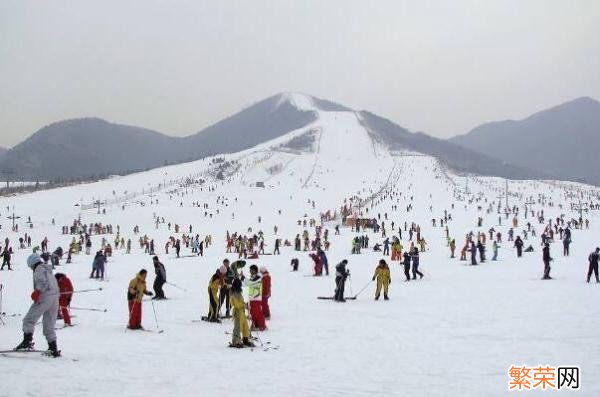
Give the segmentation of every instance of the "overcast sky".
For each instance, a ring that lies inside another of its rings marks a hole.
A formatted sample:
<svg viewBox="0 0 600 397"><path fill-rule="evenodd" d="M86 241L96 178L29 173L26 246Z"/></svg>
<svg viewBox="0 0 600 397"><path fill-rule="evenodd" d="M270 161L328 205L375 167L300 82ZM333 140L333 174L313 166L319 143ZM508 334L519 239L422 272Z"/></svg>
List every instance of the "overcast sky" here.
<svg viewBox="0 0 600 397"><path fill-rule="evenodd" d="M298 91L329 99L357 109L366 109L389 118L406 127L444 138L465 132L482 122L510 118L521 118L541 109L585 95L600 100L600 1L551 0L480 1L320 0L108 1L52 1L0 0L0 146L14 145L48 123L67 118L98 116L111 121L145 127L173 135L186 135L199 130L263 98L282 91Z"/></svg>

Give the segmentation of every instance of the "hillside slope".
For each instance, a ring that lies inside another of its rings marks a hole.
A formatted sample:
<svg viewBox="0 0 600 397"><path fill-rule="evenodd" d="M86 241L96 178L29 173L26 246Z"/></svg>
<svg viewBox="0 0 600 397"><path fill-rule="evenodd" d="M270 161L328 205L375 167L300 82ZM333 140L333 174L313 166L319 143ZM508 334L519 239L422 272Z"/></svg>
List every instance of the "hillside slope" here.
<svg viewBox="0 0 600 397"><path fill-rule="evenodd" d="M464 135L451 138L449 141L518 166L539 171L561 179L584 181L598 185L600 184L600 175L597 171L600 167L600 158L597 154L600 149L600 103L594 99L583 97L534 114L522 120L510 120L488 123L479 126Z"/></svg>

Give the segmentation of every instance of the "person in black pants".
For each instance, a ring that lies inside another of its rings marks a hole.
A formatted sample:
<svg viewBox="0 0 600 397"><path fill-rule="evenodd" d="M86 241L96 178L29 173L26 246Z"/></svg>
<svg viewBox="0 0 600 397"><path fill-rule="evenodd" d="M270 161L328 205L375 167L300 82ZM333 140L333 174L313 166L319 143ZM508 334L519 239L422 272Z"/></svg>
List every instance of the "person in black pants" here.
<svg viewBox="0 0 600 397"><path fill-rule="evenodd" d="M514 242L514 247L516 248L517 252L517 257L521 257L522 255L522 251L524 243L523 242L520 237L518 235Z"/></svg>
<svg viewBox="0 0 600 397"><path fill-rule="evenodd" d="M600 283L599 275L598 270L598 264L600 257L600 248L597 247L594 252L592 252L589 256L589 268L587 276L587 281L589 284L592 274L593 272L597 283Z"/></svg>
<svg viewBox="0 0 600 397"><path fill-rule="evenodd" d="M336 279L335 277L336 287L334 297L335 300L339 302L345 302L344 293L345 286L345 282L348 276L349 276L349 272L346 268L348 261L344 259L343 261L336 265Z"/></svg>
<svg viewBox="0 0 600 397"><path fill-rule="evenodd" d="M544 275L542 279L545 280L552 279L552 277L550 277L550 262L552 259L550 256L550 250L549 243L544 243L543 253L544 271Z"/></svg>
<svg viewBox="0 0 600 397"><path fill-rule="evenodd" d="M8 266L8 270L13 270L11 267L11 260L12 248L11 248L7 245L4 250L2 254L3 262L1 267L0 270L4 270L4 266Z"/></svg>
<svg viewBox="0 0 600 397"><path fill-rule="evenodd" d="M161 300L166 298L163 290L163 286L166 282L166 270L163 264L159 260L157 256L153 256L153 262L156 276L153 284L153 288L156 295L151 299Z"/></svg>
<svg viewBox="0 0 600 397"><path fill-rule="evenodd" d="M417 273L420 277L421 280L424 276L418 269L419 265L419 255L418 248L414 247L411 254L412 262L412 268L413 280L417 278L416 277Z"/></svg>
<svg viewBox="0 0 600 397"><path fill-rule="evenodd" d="M409 253L408 252L404 252L403 256L403 260L404 272L406 279L405 281L410 281L411 277L410 276L410 272L411 258Z"/></svg>

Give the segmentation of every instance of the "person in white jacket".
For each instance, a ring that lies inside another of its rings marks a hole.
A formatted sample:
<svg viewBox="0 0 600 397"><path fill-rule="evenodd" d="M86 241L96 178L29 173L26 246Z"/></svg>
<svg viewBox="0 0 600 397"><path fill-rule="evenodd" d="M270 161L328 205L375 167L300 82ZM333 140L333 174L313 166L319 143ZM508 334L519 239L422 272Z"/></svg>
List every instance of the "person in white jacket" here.
<svg viewBox="0 0 600 397"><path fill-rule="evenodd" d="M15 350L24 350L33 349L34 346L33 337L35 326L38 320L42 318L44 335L48 343L48 353L54 357L60 356L60 352L57 347L57 338L55 330L57 316L59 305L59 290L57 282L52 272L52 266L45 263L39 254L34 253L27 258L27 265L33 270L33 278L34 290L31 295L33 302L27 314L23 319L23 341L17 346Z"/></svg>

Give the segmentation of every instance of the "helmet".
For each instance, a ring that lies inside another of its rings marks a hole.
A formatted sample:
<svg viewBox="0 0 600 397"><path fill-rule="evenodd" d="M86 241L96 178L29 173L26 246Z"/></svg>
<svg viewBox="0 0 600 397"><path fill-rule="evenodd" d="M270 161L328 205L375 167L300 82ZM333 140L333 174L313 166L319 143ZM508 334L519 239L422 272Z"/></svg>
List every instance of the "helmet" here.
<svg viewBox="0 0 600 397"><path fill-rule="evenodd" d="M221 274L225 274L227 272L227 268L223 265L219 267L219 271Z"/></svg>
<svg viewBox="0 0 600 397"><path fill-rule="evenodd" d="M266 273L269 271L265 268L267 267L262 266L259 268L259 272L262 273Z"/></svg>
<svg viewBox="0 0 600 397"><path fill-rule="evenodd" d="M35 253L32 253L27 259L27 265L32 269L33 269L35 265L42 263L43 263L43 260L39 254Z"/></svg>

